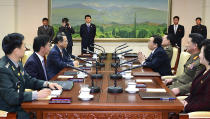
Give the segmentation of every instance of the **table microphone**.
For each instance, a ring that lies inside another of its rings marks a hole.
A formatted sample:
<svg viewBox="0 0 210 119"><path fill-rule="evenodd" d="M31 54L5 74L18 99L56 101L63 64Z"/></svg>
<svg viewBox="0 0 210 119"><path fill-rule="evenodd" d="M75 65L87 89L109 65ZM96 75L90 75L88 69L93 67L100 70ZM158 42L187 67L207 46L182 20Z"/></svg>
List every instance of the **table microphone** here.
<svg viewBox="0 0 210 119"><path fill-rule="evenodd" d="M78 71L80 71L90 76L91 78L91 86L88 88L92 89L89 91L92 93L96 93L100 92L100 88L98 86L94 86L94 82L93 79L100 79L101 78L101 74L91 74L79 68L73 66L69 64L67 64L67 66Z"/></svg>
<svg viewBox="0 0 210 119"><path fill-rule="evenodd" d="M102 59L106 59L107 58L106 55L102 55L103 52L104 54L104 51L99 48L95 47L91 45L89 46L91 47L101 51L101 55L102 56L98 56Z"/></svg>
<svg viewBox="0 0 210 119"><path fill-rule="evenodd" d="M126 53L132 51L132 49L131 49L124 51L120 53L115 53L115 58L113 59L115 59L114 63L111 63L111 66L115 66L117 62L118 57L116 56L118 55ZM113 57L112 56L112 58L113 58Z"/></svg>
<svg viewBox="0 0 210 119"><path fill-rule="evenodd" d="M74 55L71 56L75 58L73 59L77 59L89 64L93 64L92 63L79 57Z"/></svg>
<svg viewBox="0 0 210 119"><path fill-rule="evenodd" d="M130 46L126 46L122 47L114 51L116 52L112 53L112 59L118 59L118 58L117 54L118 55L117 51L124 49Z"/></svg>
<svg viewBox="0 0 210 119"><path fill-rule="evenodd" d="M96 53L87 49L83 48L83 50L84 50L91 53L92 54L96 54L99 58L99 62L96 60L95 59L96 63L96 68L97 66L101 67L105 67L105 63L102 62L100 56Z"/></svg>
<svg viewBox="0 0 210 119"><path fill-rule="evenodd" d="M113 62L111 65L113 67L120 67L120 65L126 64L131 62L132 63L137 60L138 60L138 58L134 58L132 59L127 61L120 64L118 63L114 64Z"/></svg>
<svg viewBox="0 0 210 119"><path fill-rule="evenodd" d="M94 45L102 48L103 50L102 56L103 54L103 56L107 56L107 53L105 52L105 48L99 45L94 43Z"/></svg>
<svg viewBox="0 0 210 119"><path fill-rule="evenodd" d="M137 65L139 66L132 67L121 71L114 74L111 74L110 77L112 79L114 79L114 86L112 86L108 87L108 93L122 93L123 92L123 88L118 86L117 85L117 79L121 79L122 77L122 75L120 73L130 70L141 67L143 67L143 65Z"/></svg>

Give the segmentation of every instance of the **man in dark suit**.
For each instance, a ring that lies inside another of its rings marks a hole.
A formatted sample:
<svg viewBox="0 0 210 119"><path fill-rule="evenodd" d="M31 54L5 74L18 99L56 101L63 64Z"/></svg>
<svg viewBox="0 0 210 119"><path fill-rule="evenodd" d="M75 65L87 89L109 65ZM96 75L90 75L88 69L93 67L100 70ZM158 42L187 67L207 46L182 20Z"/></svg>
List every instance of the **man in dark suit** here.
<svg viewBox="0 0 210 119"><path fill-rule="evenodd" d="M87 47L90 51L94 51L94 48L89 46L92 46L90 45L94 46L94 40L96 33L96 27L95 25L91 23L91 17L90 15L86 15L85 17L85 21L86 23L81 25L80 30L80 35L82 39L81 46L81 51L82 53L86 53L86 51L82 49L87 49Z"/></svg>
<svg viewBox="0 0 210 119"><path fill-rule="evenodd" d="M73 61L70 56L67 52L65 48L67 47L68 43L68 41L65 34L63 33L58 33L55 38L54 41L55 45L54 46L51 50L47 58L47 72L49 77L47 78L50 79L62 70L63 68L72 66L77 66L79 65L78 61Z"/></svg>
<svg viewBox="0 0 210 119"><path fill-rule="evenodd" d="M76 33L75 32L73 28L69 23L69 19L67 18L63 18L62 21L62 25L63 26L59 27L59 32L64 32L67 37L68 43L68 45L66 49L69 54L71 55L72 53L72 49L73 43L72 38L72 34Z"/></svg>
<svg viewBox="0 0 210 119"><path fill-rule="evenodd" d="M45 56L49 53L50 49L50 46L49 37L44 35L39 35L41 36L35 37L34 41L33 46L34 53L29 57L25 65L24 64L24 68L29 75L38 79L46 81L48 80L47 76Z"/></svg>
<svg viewBox="0 0 210 119"><path fill-rule="evenodd" d="M203 20L199 17L197 17L196 20L196 25L194 26L192 26L191 33L198 33L202 35L203 35L204 39L208 38L207 37L207 29L205 25L201 25L201 20Z"/></svg>
<svg viewBox="0 0 210 119"><path fill-rule="evenodd" d="M139 52L138 55L139 62L143 64L144 67L148 67L152 69L154 71L160 73L161 76L167 75L171 75L172 74L171 71L170 61L169 58L164 50L161 46L162 42L162 38L159 36L152 36L149 41L148 44L148 48L153 51L152 52L147 59L145 57L142 52Z"/></svg>
<svg viewBox="0 0 210 119"><path fill-rule="evenodd" d="M172 43L172 46L177 46L181 48L182 37L183 39L185 32L184 26L183 26L177 23L179 23L179 17L178 16L174 16L173 19L174 24L169 26L168 29L168 34L173 34L173 39L171 43Z"/></svg>
<svg viewBox="0 0 210 119"><path fill-rule="evenodd" d="M50 41L52 41L54 36L54 31L53 27L48 24L48 18L43 18L42 21L43 25L39 27L38 28L38 33L37 31L38 36L41 35L47 35L50 39Z"/></svg>
<svg viewBox="0 0 210 119"><path fill-rule="evenodd" d="M5 54L6 55L2 57L0 61L0 110L3 110L9 112L17 112L17 118L20 119L30 119L29 114L24 111L21 107L21 103L36 100L38 100L42 98L45 98L50 95L51 91L50 89L41 89L46 87L48 87L52 89L59 88L57 89L62 89L62 87L55 83L50 83L46 81L38 80L37 79L30 76L25 72L21 62L20 63L20 59L24 56L25 49L26 51L24 44L24 36L21 34L16 33L12 33L5 36L2 42L2 47ZM39 91L25 92L26 88L34 90L41 90Z"/></svg>

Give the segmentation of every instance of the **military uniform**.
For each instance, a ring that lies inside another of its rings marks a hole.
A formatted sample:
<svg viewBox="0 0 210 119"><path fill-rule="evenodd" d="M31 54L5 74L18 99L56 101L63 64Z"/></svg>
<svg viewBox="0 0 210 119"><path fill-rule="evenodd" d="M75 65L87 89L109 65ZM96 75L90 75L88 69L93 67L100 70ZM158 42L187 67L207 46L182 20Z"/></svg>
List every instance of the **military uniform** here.
<svg viewBox="0 0 210 119"><path fill-rule="evenodd" d="M164 49L169 58L170 62L171 61L173 54L173 48L170 44L169 46L164 47Z"/></svg>
<svg viewBox="0 0 210 119"><path fill-rule="evenodd" d="M203 35L203 36L206 40L207 36L207 29L205 25L194 25L196 26L192 26L191 33L198 33L202 35Z"/></svg>
<svg viewBox="0 0 210 119"><path fill-rule="evenodd" d="M44 84L44 81L40 80L38 80L29 76L24 70L21 62L20 62L17 64L13 63L7 56L4 56L0 61L0 110L3 110L9 112L17 112L18 118L19 119L29 119L29 115L21 108L21 103L24 102L28 101L32 101L32 92L24 92L26 88L36 90L43 88Z"/></svg>
<svg viewBox="0 0 210 119"><path fill-rule="evenodd" d="M172 85L169 85L170 90L171 89L175 88L179 88L180 90L180 95L184 95L190 92L190 88L193 80L198 73L202 70L205 69L204 65L200 64L199 53L196 54L192 55L191 54L190 58L189 58L184 66L184 70L183 74L174 78L172 82Z"/></svg>

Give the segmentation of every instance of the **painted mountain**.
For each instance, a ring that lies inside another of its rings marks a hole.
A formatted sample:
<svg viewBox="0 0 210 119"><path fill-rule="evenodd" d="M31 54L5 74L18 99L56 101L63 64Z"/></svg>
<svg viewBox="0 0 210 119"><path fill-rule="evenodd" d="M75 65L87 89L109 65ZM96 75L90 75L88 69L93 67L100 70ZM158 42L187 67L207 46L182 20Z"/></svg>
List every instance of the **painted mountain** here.
<svg viewBox="0 0 210 119"><path fill-rule="evenodd" d="M152 35L157 34L161 35L165 32L167 28L168 14L168 0L52 0L52 12L51 17L52 23L56 31L57 31L63 17L66 17L70 19L70 23L76 31L76 34L73 35L74 38L80 37L79 32L80 25L84 23L84 16L89 13L92 17L92 21L97 27L97 36L95 37L102 38L146 38Z"/></svg>

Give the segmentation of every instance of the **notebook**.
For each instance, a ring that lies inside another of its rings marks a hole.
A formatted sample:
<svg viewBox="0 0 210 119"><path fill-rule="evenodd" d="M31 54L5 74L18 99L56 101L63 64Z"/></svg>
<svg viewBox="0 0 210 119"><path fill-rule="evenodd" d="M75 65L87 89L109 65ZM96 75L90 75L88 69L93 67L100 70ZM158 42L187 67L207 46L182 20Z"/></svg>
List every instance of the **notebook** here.
<svg viewBox="0 0 210 119"><path fill-rule="evenodd" d="M71 90L72 88L74 83L72 82L74 81L50 81L50 82L59 84L60 85L63 87L63 90Z"/></svg>

